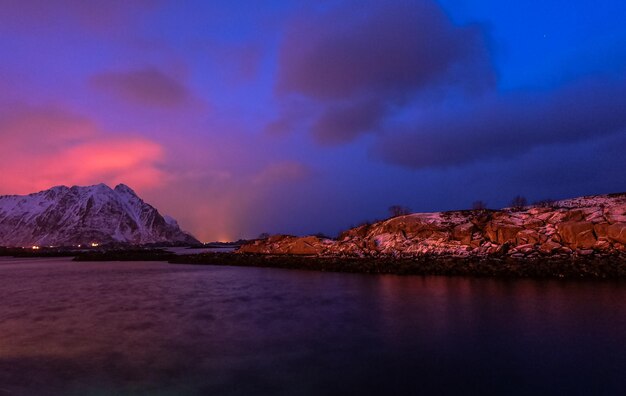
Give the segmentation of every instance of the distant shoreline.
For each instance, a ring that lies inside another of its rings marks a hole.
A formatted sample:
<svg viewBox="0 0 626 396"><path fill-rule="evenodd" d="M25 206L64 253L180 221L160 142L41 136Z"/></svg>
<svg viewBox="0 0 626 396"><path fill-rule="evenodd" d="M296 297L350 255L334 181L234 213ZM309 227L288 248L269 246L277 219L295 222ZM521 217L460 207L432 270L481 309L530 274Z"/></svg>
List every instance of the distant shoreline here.
<svg viewBox="0 0 626 396"><path fill-rule="evenodd" d="M375 257L333 257L228 253L205 253L189 255L175 255L165 251L152 250L148 251L125 251L95 252L78 255L73 259L79 262L102 261L164 261L174 264L256 267L335 272L375 274L464 276L509 278L598 279L626 279L626 255L622 254L602 257L551 258L531 259L517 259L509 257L474 257L466 258L435 256L411 258Z"/></svg>
<svg viewBox="0 0 626 396"><path fill-rule="evenodd" d="M375 274L461 276L506 278L563 279L626 279L626 252L600 256L573 256L568 258L548 256L537 258L513 258L509 256L465 257L441 256L436 255L413 257L371 256L362 257L352 256L277 255L223 252L209 252L193 254L179 254L163 249L125 249L82 251L65 251L61 250L41 251L31 251L27 249L14 249L0 248L0 256L22 258L68 257L77 262L91 262L114 261L124 262L137 261L158 261L176 264L257 267L332 272Z"/></svg>

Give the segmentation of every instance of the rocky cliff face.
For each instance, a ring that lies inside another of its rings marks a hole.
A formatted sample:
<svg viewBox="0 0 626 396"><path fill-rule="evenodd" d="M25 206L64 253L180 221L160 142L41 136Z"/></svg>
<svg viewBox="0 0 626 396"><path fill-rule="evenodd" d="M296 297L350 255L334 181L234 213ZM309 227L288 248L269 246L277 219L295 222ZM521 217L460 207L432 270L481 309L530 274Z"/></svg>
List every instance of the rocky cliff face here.
<svg viewBox="0 0 626 396"><path fill-rule="evenodd" d="M284 254L374 256L378 255L401 256L445 255L458 257L504 255L516 258L530 258L546 256L599 255L626 251L626 193L587 197L558 201L542 207L532 207L517 211L510 209L498 211L460 211L429 213L419 213L396 217L380 222L351 229L345 232L336 240L322 239L311 236L307 237L275 236L245 245L238 251L246 253Z"/></svg>
<svg viewBox="0 0 626 396"><path fill-rule="evenodd" d="M196 239L181 230L175 220L161 216L157 210L138 197L133 190L121 183L113 189L103 184L84 187L75 186L70 188L62 186L24 196L0 196L0 246L71 246L92 244L124 243L133 244L164 243L199 243Z"/></svg>

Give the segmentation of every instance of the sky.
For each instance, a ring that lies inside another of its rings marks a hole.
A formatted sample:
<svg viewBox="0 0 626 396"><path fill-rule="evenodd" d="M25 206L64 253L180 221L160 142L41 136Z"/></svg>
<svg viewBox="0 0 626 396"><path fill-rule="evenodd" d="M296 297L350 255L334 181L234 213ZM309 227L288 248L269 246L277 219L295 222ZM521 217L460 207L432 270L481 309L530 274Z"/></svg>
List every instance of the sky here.
<svg viewBox="0 0 626 396"><path fill-rule="evenodd" d="M356 0L218 0L212 1L124 0L0 0L0 194L27 194L58 185L127 184L162 213L175 217L182 227L203 241L247 239L263 233L311 234L320 232L332 235L364 221L385 218L391 205L403 205L417 212L468 209L479 199L492 208L505 207L518 194L532 201L626 191L626 4L621 0L586 1L578 0L392 0L388 1Z"/></svg>

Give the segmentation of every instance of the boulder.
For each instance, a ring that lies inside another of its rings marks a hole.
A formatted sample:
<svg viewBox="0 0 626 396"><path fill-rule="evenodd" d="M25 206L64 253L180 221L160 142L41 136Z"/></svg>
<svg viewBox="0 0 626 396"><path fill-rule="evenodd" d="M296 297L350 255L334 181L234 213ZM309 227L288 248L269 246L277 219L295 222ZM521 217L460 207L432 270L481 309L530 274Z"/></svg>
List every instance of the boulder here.
<svg viewBox="0 0 626 396"><path fill-rule="evenodd" d="M513 225L505 225L498 227L497 234L497 239L498 243L503 244L509 242L515 241L517 235L522 229L521 227Z"/></svg>
<svg viewBox="0 0 626 396"><path fill-rule="evenodd" d="M474 248L478 248L479 247L483 244L484 240L485 239L479 238L481 239L474 239L470 241L470 246Z"/></svg>
<svg viewBox="0 0 626 396"><path fill-rule="evenodd" d="M307 255L318 254L322 252L323 247L320 238L313 236L301 238L296 238L286 245L281 253L289 254L298 255Z"/></svg>
<svg viewBox="0 0 626 396"><path fill-rule="evenodd" d="M607 215L606 217L607 221L611 224L622 223L626 223L626 215Z"/></svg>
<svg viewBox="0 0 626 396"><path fill-rule="evenodd" d="M584 211L580 209L560 209L553 212L550 218L547 219L547 222L551 224L556 224L573 221L577 222L584 221L586 216Z"/></svg>
<svg viewBox="0 0 626 396"><path fill-rule="evenodd" d="M535 249L534 244L525 244L523 245L517 246L517 247L513 249L513 251L518 252L525 254L529 254L535 251Z"/></svg>
<svg viewBox="0 0 626 396"><path fill-rule="evenodd" d="M607 207L606 206L605 212L606 214L621 215L626 215L626 204L622 204L620 205L615 205Z"/></svg>
<svg viewBox="0 0 626 396"><path fill-rule="evenodd" d="M485 226L483 231L486 239L491 242L496 243L497 243L497 226L492 222L488 222Z"/></svg>
<svg viewBox="0 0 626 396"><path fill-rule="evenodd" d="M593 247L597 240L594 231L594 226L592 223L583 221L567 221L557 225L557 229L564 243L568 244L573 248L589 249L589 248Z"/></svg>
<svg viewBox="0 0 626 396"><path fill-rule="evenodd" d="M543 253L550 254L562 247L561 246L560 244L552 241L548 241L540 245L539 250Z"/></svg>
<svg viewBox="0 0 626 396"><path fill-rule="evenodd" d="M616 205L618 206L613 206L605 209L605 213L604 214L608 222L612 224L619 223L626 223L626 205Z"/></svg>
<svg viewBox="0 0 626 396"><path fill-rule="evenodd" d="M585 215L585 220L594 223L604 222L605 220L602 208L588 208L588 209L584 211Z"/></svg>
<svg viewBox="0 0 626 396"><path fill-rule="evenodd" d="M598 242L594 245L594 249L599 250L610 250L611 246L611 243L607 240L598 240Z"/></svg>
<svg viewBox="0 0 626 396"><path fill-rule="evenodd" d="M518 245L531 244L533 245L539 242L540 236L538 232L534 230L528 229L527 229L520 231L517 235L516 240Z"/></svg>
<svg viewBox="0 0 626 396"><path fill-rule="evenodd" d="M490 241L498 244L502 244L515 241L517 235L523 228L515 225L491 222L487 224L484 231L486 238Z"/></svg>
<svg viewBox="0 0 626 396"><path fill-rule="evenodd" d="M569 210L566 212L564 214L561 221L566 222L572 221L579 222L584 220L585 218L585 214L583 210L577 209L572 209L574 210Z"/></svg>
<svg viewBox="0 0 626 396"><path fill-rule="evenodd" d="M611 225L607 227L607 235L609 239L618 243L625 244L626 246L626 223L617 223Z"/></svg>
<svg viewBox="0 0 626 396"><path fill-rule="evenodd" d="M597 238L600 239L606 239L608 236L608 230L609 224L607 223L596 223L598 224L594 224L594 234L595 232Z"/></svg>
<svg viewBox="0 0 626 396"><path fill-rule="evenodd" d="M425 238L429 237L433 231L438 231L442 228L436 224L432 224L428 222L424 221L424 219L418 215L405 215L407 216L402 216L391 219L381 224L379 229L376 230L377 233L393 233L404 232L407 236Z"/></svg>
<svg viewBox="0 0 626 396"><path fill-rule="evenodd" d="M452 234L453 238L458 241L465 245L469 245L472 240L473 229L474 225L470 222L461 224L454 227Z"/></svg>
<svg viewBox="0 0 626 396"><path fill-rule="evenodd" d="M533 207L526 212L529 214L535 217L538 215L553 211L550 208L546 207Z"/></svg>
<svg viewBox="0 0 626 396"><path fill-rule="evenodd" d="M259 243L259 241L254 242L256 243L250 243L242 245L238 250L238 252L243 253L253 253L258 254L263 253L267 253L267 245L264 243Z"/></svg>
<svg viewBox="0 0 626 396"><path fill-rule="evenodd" d="M532 218L528 220L523 224L524 228L529 229L537 229L543 226L544 224L544 222L539 219L535 218Z"/></svg>
<svg viewBox="0 0 626 396"><path fill-rule="evenodd" d="M547 212L536 215L535 214L535 218L544 222L548 221L548 220L554 216L555 212L553 211L547 211Z"/></svg>

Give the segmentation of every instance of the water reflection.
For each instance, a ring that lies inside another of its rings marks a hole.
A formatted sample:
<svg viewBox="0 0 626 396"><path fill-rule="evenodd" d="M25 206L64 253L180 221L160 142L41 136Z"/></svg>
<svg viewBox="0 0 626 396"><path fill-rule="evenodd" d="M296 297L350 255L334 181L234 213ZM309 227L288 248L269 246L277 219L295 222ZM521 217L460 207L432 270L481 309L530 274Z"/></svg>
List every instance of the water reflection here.
<svg viewBox="0 0 626 396"><path fill-rule="evenodd" d="M370 276L247 268L177 266L160 263L73 263L64 259L44 260L0 259L0 395L41 393L224 394L340 394L360 392L365 394L468 393L612 393L626 386L621 374L626 371L626 285L622 283L594 282L512 281L463 278Z"/></svg>

